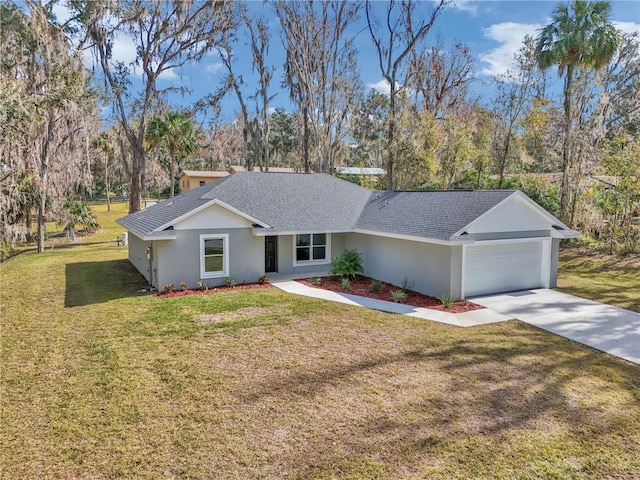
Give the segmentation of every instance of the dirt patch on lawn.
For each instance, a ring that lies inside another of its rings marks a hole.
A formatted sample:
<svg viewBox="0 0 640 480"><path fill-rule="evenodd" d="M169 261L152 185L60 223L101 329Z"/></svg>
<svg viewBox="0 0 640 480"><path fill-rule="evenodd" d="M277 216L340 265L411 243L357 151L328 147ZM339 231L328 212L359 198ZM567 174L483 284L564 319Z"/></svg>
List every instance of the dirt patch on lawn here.
<svg viewBox="0 0 640 480"><path fill-rule="evenodd" d="M380 289L376 292L371 292L371 285L374 280L368 277L362 276L358 276L350 282L349 289L345 291L342 287L342 279L337 276L327 276L329 277L298 279L296 281L310 287L328 290L336 292L349 294L387 301L392 301L392 293L402 288L385 282L380 282ZM413 291L409 291L406 297L401 303L407 305L443 311L456 314L479 309L483 309L485 307L466 301L455 301L447 308L440 299L426 295Z"/></svg>
<svg viewBox="0 0 640 480"><path fill-rule="evenodd" d="M192 295L209 294L221 292L226 292L236 290L248 290L270 288L276 288L267 283L248 283L246 284L240 284L228 287L224 286L211 287L207 289L185 289L167 290L159 292L156 295L162 298L172 298Z"/></svg>
<svg viewBox="0 0 640 480"><path fill-rule="evenodd" d="M202 324L207 324L225 322L240 320L261 316L286 313L283 309L276 309L272 307L268 308L260 307L246 307L231 311L218 313L204 314L196 315L195 320Z"/></svg>

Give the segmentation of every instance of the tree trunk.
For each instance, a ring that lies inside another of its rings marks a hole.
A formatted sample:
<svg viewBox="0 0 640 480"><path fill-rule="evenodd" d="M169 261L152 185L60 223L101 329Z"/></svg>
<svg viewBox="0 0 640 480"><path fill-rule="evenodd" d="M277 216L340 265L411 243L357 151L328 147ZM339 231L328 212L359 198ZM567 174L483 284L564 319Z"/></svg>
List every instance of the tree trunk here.
<svg viewBox="0 0 640 480"><path fill-rule="evenodd" d="M106 191L107 211L109 212L111 211L110 190L110 185L108 173L108 156L106 160L105 158L105 187Z"/></svg>
<svg viewBox="0 0 640 480"><path fill-rule="evenodd" d="M388 143L387 177L387 190L394 190L393 168L395 160L394 144L395 124L395 119L396 111L395 107L396 101L396 92L393 83L391 87L390 98L389 120L387 141Z"/></svg>
<svg viewBox="0 0 640 480"><path fill-rule="evenodd" d="M132 173L130 187L129 210L129 214L134 213L140 210L140 199L142 191L142 174L141 167L139 163L141 161L137 157L137 153L134 153Z"/></svg>
<svg viewBox="0 0 640 480"><path fill-rule="evenodd" d="M45 223L46 196L46 194L41 191L39 195L38 202L37 230L38 232L38 253L44 252Z"/></svg>
<svg viewBox="0 0 640 480"><path fill-rule="evenodd" d="M564 134L564 140L561 187L560 198L560 217L563 222L569 220L570 210L570 190L571 146L572 114L571 116L572 98L573 67L570 64L567 68L567 74L565 82L564 95L564 111L565 115Z"/></svg>
<svg viewBox="0 0 640 480"><path fill-rule="evenodd" d="M144 151L137 146L133 150L133 159L131 171L130 196L129 201L129 215L140 210L140 201L142 192L143 184L144 156Z"/></svg>
<svg viewBox="0 0 640 480"><path fill-rule="evenodd" d="M175 165L175 156L174 152L171 152L170 157L170 201L173 202L174 196L175 191L174 193Z"/></svg>
<svg viewBox="0 0 640 480"><path fill-rule="evenodd" d="M309 160L309 130L307 109L303 108L303 149L304 173L310 173Z"/></svg>
<svg viewBox="0 0 640 480"><path fill-rule="evenodd" d="M501 161L500 166L498 189L502 189L503 184L504 180L504 174L506 167L507 160L510 144L511 133L507 133L507 138L505 144L504 150Z"/></svg>

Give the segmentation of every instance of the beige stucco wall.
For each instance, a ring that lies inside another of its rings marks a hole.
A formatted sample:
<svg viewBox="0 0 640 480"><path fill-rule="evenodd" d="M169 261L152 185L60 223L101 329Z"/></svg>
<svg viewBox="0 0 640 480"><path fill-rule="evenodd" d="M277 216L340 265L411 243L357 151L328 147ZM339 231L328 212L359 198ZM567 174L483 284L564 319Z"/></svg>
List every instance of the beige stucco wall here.
<svg viewBox="0 0 640 480"><path fill-rule="evenodd" d="M409 281L415 282L414 290L437 297L443 294L460 297L462 260L462 246L453 247L363 234L352 233L346 235L345 249L355 249L362 254L365 275L400 286L405 278Z"/></svg>
<svg viewBox="0 0 640 480"><path fill-rule="evenodd" d="M167 284L172 284L177 287L184 281L191 288L197 287L199 281L203 280L209 286L222 285L227 278L232 278L238 283L248 283L257 281L260 276L264 274L264 238L253 236L249 227L240 229L216 229L176 231L177 239L165 241L154 241L154 257L159 261L155 266L157 277L157 287L160 291ZM228 234L229 276L225 277L202 279L200 275L200 234Z"/></svg>
<svg viewBox="0 0 640 480"><path fill-rule="evenodd" d="M141 239L130 232L128 232L128 256L129 260L144 277L148 281L150 281L149 273L149 262L146 256L146 248L151 244Z"/></svg>

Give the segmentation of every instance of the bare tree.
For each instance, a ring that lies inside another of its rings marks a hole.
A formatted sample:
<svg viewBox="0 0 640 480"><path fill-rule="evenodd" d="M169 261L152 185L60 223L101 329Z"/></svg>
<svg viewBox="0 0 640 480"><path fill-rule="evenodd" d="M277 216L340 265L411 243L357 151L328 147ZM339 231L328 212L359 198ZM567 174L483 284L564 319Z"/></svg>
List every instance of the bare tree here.
<svg viewBox="0 0 640 480"><path fill-rule="evenodd" d="M605 130L609 134L616 130L621 129L640 131L640 35L637 33L632 35L623 35L620 47L608 66L602 73L602 83L603 91L600 96L599 107L599 112L602 117Z"/></svg>
<svg viewBox="0 0 640 480"><path fill-rule="evenodd" d="M461 43L456 43L449 52L444 49L440 37L435 45L419 53L412 51L410 70L414 73L410 83L417 96L416 103L422 103L421 107L440 121L448 114L453 112L464 103L467 97L469 84L473 81L474 67L474 62L468 46Z"/></svg>
<svg viewBox="0 0 640 480"><path fill-rule="evenodd" d="M395 159L394 146L397 115L397 104L398 94L412 82L412 76L416 73L410 68L409 55L428 34L442 10L452 0L437 0L428 14L418 16L415 11L418 2L414 0L407 0L400 2L390 0L386 5L385 21L382 25L374 16L373 2L367 0L365 8L368 28L375 46L380 70L390 89L389 118L387 129L388 156L387 161L387 188L391 190L395 186L393 174L393 170Z"/></svg>
<svg viewBox="0 0 640 480"><path fill-rule="evenodd" d="M498 188L502 188L506 171L509 165L509 160L515 158L517 153L514 147L514 138L518 126L522 124L524 115L533 96L535 83L540 73L537 67L534 41L531 36L524 39L524 45L516 56L517 70L493 79L496 90L496 94L491 103L491 109L494 119L494 126L493 147L495 163L499 177Z"/></svg>
<svg viewBox="0 0 640 480"><path fill-rule="evenodd" d="M266 64L265 61L267 55L269 42L269 32L267 24L263 18L258 19L254 25L250 17L246 15L242 18L250 33L250 40L253 58L253 71L258 73L260 88L254 95L256 107L256 111L260 118L259 128L260 148L258 157L260 165L260 169L268 172L269 166L269 153L270 119L269 108L270 102L275 95L269 95L269 88L273 75L274 68Z"/></svg>
<svg viewBox="0 0 640 480"><path fill-rule="evenodd" d="M334 166L336 154L346 133L349 113L355 101L360 84L356 70L355 51L353 39L346 36L348 27L356 20L361 3L341 0L325 0L317 8L313 2L289 2L281 0L274 3L282 29L282 41L287 53L285 68L285 84L289 88L291 97L298 107L302 118L303 130L302 140L304 169L307 173L310 169L310 155L312 139L316 146L315 163L316 171L330 172Z"/></svg>
<svg viewBox="0 0 640 480"><path fill-rule="evenodd" d="M269 163L269 135L270 131L269 116L269 105L274 95L269 95L269 88L274 68L267 65L266 60L269 42L269 33L266 21L262 18L255 20L249 15L245 7L242 7L242 21L247 29L252 55L254 73L257 73L259 88L254 92L245 97L242 87L245 85L244 79L234 73L232 50L228 43L217 48L223 64L227 71L227 76L220 91L220 96L232 88L235 93L241 109L243 124L243 137L245 145L251 152L245 156L245 167L249 170L253 170L253 165L257 161L261 170L268 171ZM247 99L255 99L255 109L251 112L247 104Z"/></svg>
<svg viewBox="0 0 640 480"><path fill-rule="evenodd" d="M70 4L78 13L78 19L86 30L87 38L91 43L108 87L114 99L119 116L119 121L132 151L131 183L129 213L140 210L140 199L144 184L145 168L145 156L144 139L148 120L156 104L163 95L176 88L159 89L156 82L162 74L181 67L189 62L199 61L205 53L224 40L236 25L232 1L200 2L177 0L162 1L128 0L115 3L99 2L88 0L71 0ZM113 58L113 46L116 39L123 36L136 47L136 59L128 64ZM130 78L139 68L142 72L143 85L141 90L136 90Z"/></svg>

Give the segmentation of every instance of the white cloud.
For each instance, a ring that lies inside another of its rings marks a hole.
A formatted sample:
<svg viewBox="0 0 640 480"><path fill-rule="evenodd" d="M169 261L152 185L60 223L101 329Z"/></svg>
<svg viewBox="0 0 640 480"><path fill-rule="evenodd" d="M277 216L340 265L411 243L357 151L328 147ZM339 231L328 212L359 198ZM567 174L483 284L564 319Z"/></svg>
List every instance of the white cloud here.
<svg viewBox="0 0 640 480"><path fill-rule="evenodd" d="M134 64L137 57L137 49L136 44L130 37L123 33L120 33L115 36L112 51L112 62L122 62L126 65L132 67L132 75L137 78L142 78L143 72L141 66L135 66ZM164 70L158 77L158 79L167 80L177 80L181 77L176 73L176 69L170 69L168 70Z"/></svg>
<svg viewBox="0 0 640 480"><path fill-rule="evenodd" d="M452 7L461 11L467 12L474 15L478 12L478 8L477 3L472 0L455 0Z"/></svg>
<svg viewBox="0 0 640 480"><path fill-rule="evenodd" d="M135 42L125 34L117 34L114 39L112 51L112 62L122 62L127 65L130 65L137 58L136 46Z"/></svg>
<svg viewBox="0 0 640 480"><path fill-rule="evenodd" d="M55 2L52 8L52 11L56 18L59 23L63 23L69 20L72 16L72 11L65 5Z"/></svg>
<svg viewBox="0 0 640 480"><path fill-rule="evenodd" d="M159 76L158 74L158 79L167 80L184 80L184 78L180 79L182 78L176 73L176 69L174 68L175 69L164 70Z"/></svg>
<svg viewBox="0 0 640 480"><path fill-rule="evenodd" d="M628 34L640 33L640 24L632 22L612 21L612 23L616 29Z"/></svg>
<svg viewBox="0 0 640 480"><path fill-rule="evenodd" d="M223 64L220 62L215 62L207 64L203 67L204 71L209 74L214 75L223 68Z"/></svg>
<svg viewBox="0 0 640 480"><path fill-rule="evenodd" d="M540 24L525 24L521 23L505 22L506 23L495 24L482 30L485 37L500 43L500 45L489 52L480 54L479 57L482 63L489 64L479 72L484 75L503 75L509 70L514 70L514 56L522 46L525 35L535 36L538 30L544 26Z"/></svg>
<svg viewBox="0 0 640 480"><path fill-rule="evenodd" d="M373 84L371 83L367 84L368 87L377 91L383 94L389 95L391 90L390 85L385 78Z"/></svg>

